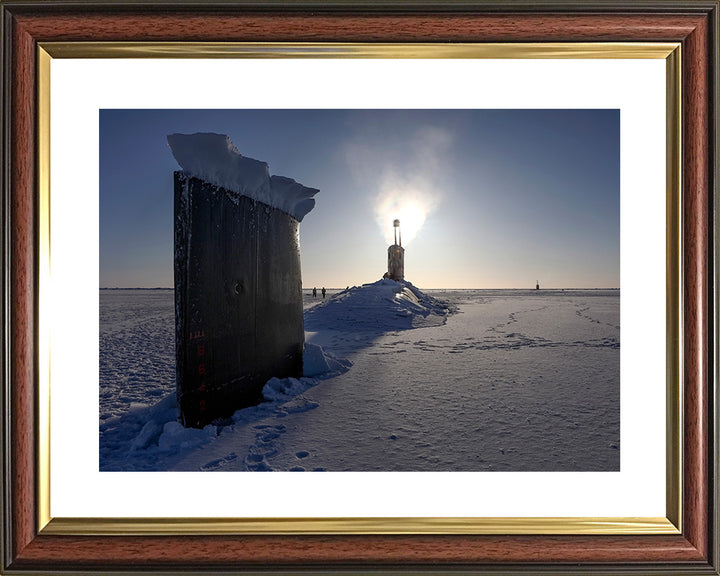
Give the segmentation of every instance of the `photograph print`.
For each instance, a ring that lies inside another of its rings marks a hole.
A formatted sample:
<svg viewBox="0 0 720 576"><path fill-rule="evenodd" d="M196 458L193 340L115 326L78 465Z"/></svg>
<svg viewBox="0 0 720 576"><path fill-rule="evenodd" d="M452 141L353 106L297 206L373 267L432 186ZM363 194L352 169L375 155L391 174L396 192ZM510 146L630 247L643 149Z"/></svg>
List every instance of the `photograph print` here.
<svg viewBox="0 0 720 576"><path fill-rule="evenodd" d="M620 471L620 112L616 109L392 109L173 110L101 109L100 114L100 231L99 470L104 471L554 471Z"/></svg>

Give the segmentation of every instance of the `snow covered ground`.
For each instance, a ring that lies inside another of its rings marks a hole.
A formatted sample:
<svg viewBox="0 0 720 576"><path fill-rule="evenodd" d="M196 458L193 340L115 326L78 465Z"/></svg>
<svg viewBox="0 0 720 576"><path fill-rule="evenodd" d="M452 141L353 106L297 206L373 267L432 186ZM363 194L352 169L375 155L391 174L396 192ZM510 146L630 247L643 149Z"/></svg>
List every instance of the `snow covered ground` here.
<svg viewBox="0 0 720 576"><path fill-rule="evenodd" d="M236 412L232 419L200 430L183 429L176 421L174 390L174 326L172 290L103 290L100 294L100 470L492 471L599 471L620 470L620 298L617 290L570 290L566 291L472 290L422 291L386 280L359 287L329 291L326 300L303 289L306 333L305 377L270 381L263 392L267 402Z"/></svg>

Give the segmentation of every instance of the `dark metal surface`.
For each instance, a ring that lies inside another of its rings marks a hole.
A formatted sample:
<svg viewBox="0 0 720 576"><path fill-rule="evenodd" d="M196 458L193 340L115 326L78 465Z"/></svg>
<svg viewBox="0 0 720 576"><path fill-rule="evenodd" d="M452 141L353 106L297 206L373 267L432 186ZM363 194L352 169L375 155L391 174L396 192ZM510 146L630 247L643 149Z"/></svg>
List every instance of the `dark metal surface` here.
<svg viewBox="0 0 720 576"><path fill-rule="evenodd" d="M201 427L216 419L230 417L237 409L260 402L262 388L270 377L302 376L303 324L300 258L297 220L275 208L177 172L175 176L175 274L177 389L180 416L184 426Z"/></svg>

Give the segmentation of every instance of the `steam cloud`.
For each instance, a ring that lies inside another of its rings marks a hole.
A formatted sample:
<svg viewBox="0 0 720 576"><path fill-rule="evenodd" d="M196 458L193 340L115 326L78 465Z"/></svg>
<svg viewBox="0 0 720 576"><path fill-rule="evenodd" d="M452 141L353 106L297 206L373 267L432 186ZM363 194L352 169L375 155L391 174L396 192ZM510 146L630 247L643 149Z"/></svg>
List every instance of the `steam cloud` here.
<svg viewBox="0 0 720 576"><path fill-rule="evenodd" d="M348 158L362 183L378 191L373 200L373 209L376 222L387 244L394 243L393 219L399 219L401 223L402 243L405 247L415 238L429 215L436 210L441 200L441 188L442 174L447 165L446 157L453 140L451 133L443 128L426 126L414 130L409 141L400 143L389 152L356 142L348 146Z"/></svg>

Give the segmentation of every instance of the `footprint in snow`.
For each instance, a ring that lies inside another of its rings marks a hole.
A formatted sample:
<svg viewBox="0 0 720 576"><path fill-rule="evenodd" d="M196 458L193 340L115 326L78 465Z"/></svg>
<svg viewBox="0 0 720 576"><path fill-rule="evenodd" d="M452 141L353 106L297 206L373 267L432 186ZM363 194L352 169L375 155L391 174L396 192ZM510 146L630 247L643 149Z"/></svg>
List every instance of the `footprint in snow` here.
<svg viewBox="0 0 720 576"><path fill-rule="evenodd" d="M216 459L209 462L201 466L199 470L206 471L214 471L219 469L226 465L226 464L235 460L239 457L237 455L235 452L231 452L222 458Z"/></svg>
<svg viewBox="0 0 720 576"><path fill-rule="evenodd" d="M256 425L254 427L257 431L255 444L249 448L249 452L244 461L246 469L250 471L272 471L273 469L266 460L274 456L278 453L276 442L286 430L285 425Z"/></svg>

